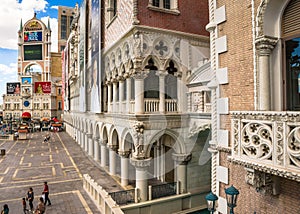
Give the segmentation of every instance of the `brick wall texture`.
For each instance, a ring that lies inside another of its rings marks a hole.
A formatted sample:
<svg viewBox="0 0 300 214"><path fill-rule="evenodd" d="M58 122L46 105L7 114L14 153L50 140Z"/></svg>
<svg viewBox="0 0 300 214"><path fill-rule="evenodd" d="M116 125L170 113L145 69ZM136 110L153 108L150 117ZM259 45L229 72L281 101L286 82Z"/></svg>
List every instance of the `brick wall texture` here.
<svg viewBox="0 0 300 214"><path fill-rule="evenodd" d="M219 55L219 68L228 67L228 72L229 84L221 85L221 97L229 97L229 107L230 111L250 111L254 110L254 70L253 47L251 11L251 0L242 1L230 0L217 1L217 7L226 6L226 21L218 26L218 37L227 36L227 45L228 51ZM240 214L251 214L255 213L260 214L300 213L300 183L298 182L282 178L280 178L280 194L276 196L267 195L257 192L254 187L246 184L245 179L246 171L243 166L238 165L228 162L227 157L229 153L221 153L220 161L221 165L229 168L229 184L232 184L239 189L240 195L235 209L235 213ZM221 128L230 131L230 116L221 116ZM225 197L224 189L225 185L221 183L220 188L221 195ZM255 14L261 1L255 0Z"/></svg>

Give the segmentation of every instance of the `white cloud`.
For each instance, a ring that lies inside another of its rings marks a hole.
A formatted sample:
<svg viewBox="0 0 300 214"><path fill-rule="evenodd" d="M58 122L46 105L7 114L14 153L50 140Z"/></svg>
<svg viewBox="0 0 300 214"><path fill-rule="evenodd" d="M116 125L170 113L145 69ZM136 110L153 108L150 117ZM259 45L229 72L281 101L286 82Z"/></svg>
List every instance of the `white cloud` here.
<svg viewBox="0 0 300 214"><path fill-rule="evenodd" d="M45 0L24 0L20 3L16 0L1 0L1 4L0 11L0 27L1 31L0 38L0 48L16 49L18 48L17 43L18 41L17 34L20 27L21 18L24 26L25 22L32 18L35 12L45 12L47 8L48 2ZM52 19L50 20L52 32L52 38L56 37L56 41L52 40L52 45L57 46L57 31L57 19ZM47 26L48 20L46 17L46 22L44 22ZM41 19L44 21L44 18Z"/></svg>
<svg viewBox="0 0 300 214"><path fill-rule="evenodd" d="M49 8L53 9L57 9L58 11L58 6L56 5L54 5Z"/></svg>

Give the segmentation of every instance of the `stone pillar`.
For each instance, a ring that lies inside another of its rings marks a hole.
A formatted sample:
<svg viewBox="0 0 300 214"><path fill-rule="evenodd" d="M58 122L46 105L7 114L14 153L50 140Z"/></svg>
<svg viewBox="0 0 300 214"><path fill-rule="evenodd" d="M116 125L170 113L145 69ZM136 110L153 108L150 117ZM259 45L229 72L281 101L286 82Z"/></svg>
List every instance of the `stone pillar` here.
<svg viewBox="0 0 300 214"><path fill-rule="evenodd" d="M109 151L109 171L111 175L116 175L116 154L117 156L116 149L117 149L116 145L108 145Z"/></svg>
<svg viewBox="0 0 300 214"><path fill-rule="evenodd" d="M118 112L119 112L123 113L124 111L123 107L124 95L124 89L125 91L124 82L124 78L120 76L119 79L119 107Z"/></svg>
<svg viewBox="0 0 300 214"><path fill-rule="evenodd" d="M113 93L112 91L113 97L113 101L112 101L113 103L112 112L116 113L115 112L117 111L116 106L117 108L117 96L118 90L117 85L118 83L115 79L113 82Z"/></svg>
<svg viewBox="0 0 300 214"><path fill-rule="evenodd" d="M124 187L128 185L128 180L129 176L128 172L129 172L128 166L129 162L129 156L130 152L128 151L123 151L119 150L119 154L121 157L121 185Z"/></svg>
<svg viewBox="0 0 300 214"><path fill-rule="evenodd" d="M179 182L179 188L180 188L179 192L180 194L188 192L187 191L187 164L191 159L191 154L174 154L176 153L172 154L173 159L175 162L175 166L177 167L176 172L176 181Z"/></svg>
<svg viewBox="0 0 300 214"><path fill-rule="evenodd" d="M129 113L130 113L131 105L130 107L131 95L131 79L129 76L126 80L126 88L127 86L126 91L126 95L127 93L126 100L126 112Z"/></svg>
<svg viewBox="0 0 300 214"><path fill-rule="evenodd" d="M184 91L183 84L181 80L182 74L181 72L176 72L175 76L177 77L177 112L183 112L185 110L183 106L186 105L186 100L184 100L183 94L184 96Z"/></svg>
<svg viewBox="0 0 300 214"><path fill-rule="evenodd" d="M100 154L101 158L101 167L106 167L107 163L107 140L100 140L101 148L101 156Z"/></svg>
<svg viewBox="0 0 300 214"><path fill-rule="evenodd" d="M271 104L270 73L270 55L276 44L278 39L264 36L263 37L257 38L255 42L256 48L258 52L258 66L259 88L258 98L259 102L259 109L257 110L266 111L271 110Z"/></svg>
<svg viewBox="0 0 300 214"><path fill-rule="evenodd" d="M88 155L92 157L93 157L93 142L92 135L93 134L89 133L85 136L87 136L87 147Z"/></svg>
<svg viewBox="0 0 300 214"><path fill-rule="evenodd" d="M145 107L144 106L144 79L146 78L146 74L142 72L143 73L138 73L134 75L135 83L135 114L143 114L144 112Z"/></svg>
<svg viewBox="0 0 300 214"><path fill-rule="evenodd" d="M148 191L148 176L147 169L150 165L151 161L151 158L145 159L140 159L131 158L130 161L132 165L136 168L136 187L138 190L138 202L142 202L147 201Z"/></svg>
<svg viewBox="0 0 300 214"><path fill-rule="evenodd" d="M84 148L85 152L88 152L89 143L88 134L89 133L85 132L84 139Z"/></svg>
<svg viewBox="0 0 300 214"><path fill-rule="evenodd" d="M158 71L157 70L156 75L159 76L159 111L160 113L164 113L165 111L165 77L167 74L167 72L163 71Z"/></svg>
<svg viewBox="0 0 300 214"><path fill-rule="evenodd" d="M107 112L110 113L112 112L111 105L111 99L112 101L111 97L112 99L111 88L112 86L110 82L107 83L107 88L108 92L106 93L108 93L107 98Z"/></svg>
<svg viewBox="0 0 300 214"><path fill-rule="evenodd" d="M99 161L99 140L101 140L97 137L95 137L94 140L94 159L95 161Z"/></svg>
<svg viewBox="0 0 300 214"><path fill-rule="evenodd" d="M85 147L85 134L86 134L83 130L81 133L81 141L80 145L81 143L81 147L84 151Z"/></svg>

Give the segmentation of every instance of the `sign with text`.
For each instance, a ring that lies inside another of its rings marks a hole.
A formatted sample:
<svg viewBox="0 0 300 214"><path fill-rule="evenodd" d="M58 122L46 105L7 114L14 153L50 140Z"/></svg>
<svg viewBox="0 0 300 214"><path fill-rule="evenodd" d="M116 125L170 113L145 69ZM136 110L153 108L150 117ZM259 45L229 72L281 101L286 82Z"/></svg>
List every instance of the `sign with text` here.
<svg viewBox="0 0 300 214"><path fill-rule="evenodd" d="M47 94L51 93L51 82L35 82L35 87L34 87L36 95L37 94Z"/></svg>

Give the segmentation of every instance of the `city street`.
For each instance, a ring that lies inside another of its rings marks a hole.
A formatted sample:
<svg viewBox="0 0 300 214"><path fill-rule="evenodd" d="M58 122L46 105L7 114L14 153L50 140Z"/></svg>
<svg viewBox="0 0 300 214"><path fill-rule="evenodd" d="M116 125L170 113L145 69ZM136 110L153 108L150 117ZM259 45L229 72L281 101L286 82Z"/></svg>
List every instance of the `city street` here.
<svg viewBox="0 0 300 214"><path fill-rule="evenodd" d="M0 157L0 202L1 210L4 204L8 204L11 214L23 213L22 208L22 198L25 197L29 187L33 188L35 198L33 203L35 208L42 193L44 180L48 182L50 193L49 197L51 201L52 205L47 207L46 212L48 214L74 213L78 214L91 213L100 213L83 189L82 175L87 173L108 191L116 191L121 190L119 184L98 167L96 163L88 158L76 142L64 132L50 133L50 142L44 144L43 139L50 132L37 132L28 134L28 140L22 140L8 141L4 140L0 141L0 149L5 149L6 154ZM29 207L27 201L27 209Z"/></svg>

